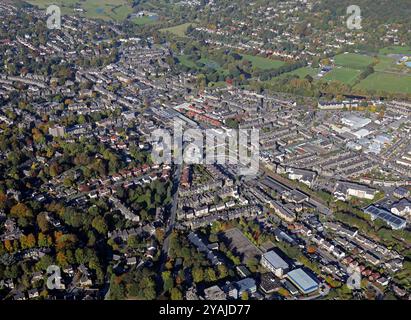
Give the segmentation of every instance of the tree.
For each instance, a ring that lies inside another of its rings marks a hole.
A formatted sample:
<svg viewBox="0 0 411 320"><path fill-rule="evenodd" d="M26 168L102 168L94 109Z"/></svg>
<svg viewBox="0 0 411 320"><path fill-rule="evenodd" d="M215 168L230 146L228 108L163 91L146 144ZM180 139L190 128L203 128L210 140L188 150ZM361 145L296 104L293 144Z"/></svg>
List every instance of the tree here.
<svg viewBox="0 0 411 320"><path fill-rule="evenodd" d="M64 253L60 251L60 252L57 253L57 257L56 258L58 265L62 267L66 267L68 265L67 258Z"/></svg>
<svg viewBox="0 0 411 320"><path fill-rule="evenodd" d="M134 235L132 235L128 237L127 241L127 245L131 248L136 249L138 248L140 244L138 240L138 237Z"/></svg>
<svg viewBox="0 0 411 320"><path fill-rule="evenodd" d="M113 300L124 300L125 296L125 287L124 285L118 277L113 276L113 278L110 284L110 299Z"/></svg>
<svg viewBox="0 0 411 320"><path fill-rule="evenodd" d="M38 246L42 247L46 247L47 245L47 238L44 234L40 232L38 235Z"/></svg>
<svg viewBox="0 0 411 320"><path fill-rule="evenodd" d="M75 257L77 264L82 264L86 263L86 257L84 251L84 249L80 248L79 248L75 250Z"/></svg>
<svg viewBox="0 0 411 320"><path fill-rule="evenodd" d="M217 266L218 271L219 279L222 279L227 277L228 275L228 271L226 266L222 264L221 264Z"/></svg>
<svg viewBox="0 0 411 320"><path fill-rule="evenodd" d="M23 203L18 203L12 207L10 212L12 216L19 218L30 218L34 215L33 214L30 208Z"/></svg>
<svg viewBox="0 0 411 320"><path fill-rule="evenodd" d="M1 191L0 192L0 209L4 209L6 205L7 200L7 196Z"/></svg>
<svg viewBox="0 0 411 320"><path fill-rule="evenodd" d="M241 297L242 300L248 300L249 299L249 295L247 291L243 291L245 292L242 292Z"/></svg>
<svg viewBox="0 0 411 320"><path fill-rule="evenodd" d="M37 224L42 232L46 232L49 231L49 223L46 217L46 213L41 213L36 217L37 223Z"/></svg>
<svg viewBox="0 0 411 320"><path fill-rule="evenodd" d="M48 255L44 255L37 263L36 266L37 270L46 270L50 265L54 264L53 258L52 257Z"/></svg>
<svg viewBox="0 0 411 320"><path fill-rule="evenodd" d="M5 249L10 253L13 252L13 246L12 241L7 239L6 241L5 239L4 245Z"/></svg>
<svg viewBox="0 0 411 320"><path fill-rule="evenodd" d="M93 228L95 228L100 234L105 235L107 234L108 230L107 224L106 223L103 217L99 216L93 219L92 224Z"/></svg>
<svg viewBox="0 0 411 320"><path fill-rule="evenodd" d="M246 260L246 265L250 270L251 272L255 272L258 266L258 260L255 258L250 258Z"/></svg>
<svg viewBox="0 0 411 320"><path fill-rule="evenodd" d="M207 280L210 282L215 282L217 279L216 273L215 273L214 269L210 268L207 268L206 274L207 276Z"/></svg>
<svg viewBox="0 0 411 320"><path fill-rule="evenodd" d="M183 300L183 296L181 292L178 288L175 287L171 289L171 300Z"/></svg>
<svg viewBox="0 0 411 320"><path fill-rule="evenodd" d="M197 267L192 269L192 274L194 282L197 283L202 282L204 279L204 273L202 269Z"/></svg>
<svg viewBox="0 0 411 320"><path fill-rule="evenodd" d="M36 246L36 240L35 236L31 233L27 236L27 246L28 248L32 248Z"/></svg>
<svg viewBox="0 0 411 320"><path fill-rule="evenodd" d="M163 285L163 289L165 292L169 291L173 288L174 284L173 277L172 279L171 273L170 271L166 271L162 273Z"/></svg>

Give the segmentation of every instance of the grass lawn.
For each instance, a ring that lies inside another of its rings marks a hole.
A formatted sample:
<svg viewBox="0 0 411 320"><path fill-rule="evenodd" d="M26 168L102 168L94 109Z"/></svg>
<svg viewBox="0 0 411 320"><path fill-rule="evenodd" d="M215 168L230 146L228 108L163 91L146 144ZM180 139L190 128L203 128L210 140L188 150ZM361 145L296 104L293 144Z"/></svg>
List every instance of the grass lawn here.
<svg viewBox="0 0 411 320"><path fill-rule="evenodd" d="M186 32L188 28L191 25L195 25L192 23L186 23L184 24L183 24L168 28L160 29L161 32L168 32L173 34L179 37L184 37L186 36Z"/></svg>
<svg viewBox="0 0 411 320"><path fill-rule="evenodd" d="M411 55L411 47L392 46L390 46L382 49L381 49L379 53L383 55L394 54L406 54Z"/></svg>
<svg viewBox="0 0 411 320"><path fill-rule="evenodd" d="M280 76L291 75L296 75L302 78L307 77L305 76L309 75L312 77L316 76L319 72L319 68L303 67L298 69L297 69L288 73L286 73Z"/></svg>
<svg viewBox="0 0 411 320"><path fill-rule="evenodd" d="M348 53L346 54L341 54L334 57L336 65L353 69L364 69L375 60L373 59L375 58L368 56L358 54Z"/></svg>
<svg viewBox="0 0 411 320"><path fill-rule="evenodd" d="M113 20L120 21L126 19L129 14L133 13L133 9L127 0L54 0L28 0L27 2L40 8L44 9L53 4L60 6L63 14L76 14L83 15L86 17L94 19ZM82 13L73 11L76 8L81 8L85 11Z"/></svg>
<svg viewBox="0 0 411 320"><path fill-rule="evenodd" d="M255 68L258 68L264 70L275 69L285 65L285 62L279 60L275 60L258 56L248 55L244 54L243 56L242 54L243 59L250 61Z"/></svg>
<svg viewBox="0 0 411 320"><path fill-rule="evenodd" d="M339 67L335 68L324 76L323 79L329 81L331 81L336 80L344 83L349 85L354 83L357 78L361 72L361 71L343 67Z"/></svg>
<svg viewBox="0 0 411 320"><path fill-rule="evenodd" d="M403 75L393 74L381 72L376 72L365 79L355 86L355 88L373 90L379 90L388 92L393 93L406 93L411 94L411 76L407 75Z"/></svg>
<svg viewBox="0 0 411 320"><path fill-rule="evenodd" d="M398 68L398 66L396 64L396 60L393 58L388 57L381 55L379 56L378 57L378 63L375 65L374 70L377 71L395 70L399 69Z"/></svg>
<svg viewBox="0 0 411 320"><path fill-rule="evenodd" d="M146 16L142 17L139 17L132 20L132 22L136 24L137 25L142 25L153 24L157 22L158 20L158 18L157 18Z"/></svg>

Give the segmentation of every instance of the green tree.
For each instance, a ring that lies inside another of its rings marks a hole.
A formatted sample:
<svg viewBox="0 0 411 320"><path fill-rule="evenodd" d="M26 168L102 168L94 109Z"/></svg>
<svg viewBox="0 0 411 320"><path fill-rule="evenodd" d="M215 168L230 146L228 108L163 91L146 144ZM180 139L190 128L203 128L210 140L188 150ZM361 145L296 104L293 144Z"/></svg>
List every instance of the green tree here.
<svg viewBox="0 0 411 320"><path fill-rule="evenodd" d="M197 283L202 282L204 279L204 273L203 269L196 267L192 269L192 274L194 282Z"/></svg>
<svg viewBox="0 0 411 320"><path fill-rule="evenodd" d="M170 291L173 287L174 286L174 282L170 271L166 271L162 273L163 285L163 290L166 292Z"/></svg>
<svg viewBox="0 0 411 320"><path fill-rule="evenodd" d="M178 288L175 287L171 289L171 300L183 300L183 296L181 292Z"/></svg>

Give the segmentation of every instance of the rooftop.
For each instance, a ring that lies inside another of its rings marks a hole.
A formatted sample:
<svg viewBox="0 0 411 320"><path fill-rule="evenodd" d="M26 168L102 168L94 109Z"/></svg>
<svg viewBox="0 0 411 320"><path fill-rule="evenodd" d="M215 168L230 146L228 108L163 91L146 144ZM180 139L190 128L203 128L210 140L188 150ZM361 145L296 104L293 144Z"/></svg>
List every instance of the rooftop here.
<svg viewBox="0 0 411 320"><path fill-rule="evenodd" d="M286 261L283 260L276 252L272 251L269 251L263 255L263 258L267 260L273 267L277 269L281 268L282 269L286 269L289 267Z"/></svg>
<svg viewBox="0 0 411 320"><path fill-rule="evenodd" d="M314 291L317 290L318 286L318 282L316 281L310 276L302 269L300 268L301 269L297 269L290 271L287 275L287 276L293 284L297 286L302 292L306 294Z"/></svg>

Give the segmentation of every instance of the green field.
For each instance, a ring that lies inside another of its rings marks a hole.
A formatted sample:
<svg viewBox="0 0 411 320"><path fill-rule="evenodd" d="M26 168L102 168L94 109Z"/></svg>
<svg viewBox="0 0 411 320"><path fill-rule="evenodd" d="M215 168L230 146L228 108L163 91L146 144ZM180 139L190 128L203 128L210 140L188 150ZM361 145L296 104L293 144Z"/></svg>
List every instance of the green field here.
<svg viewBox="0 0 411 320"><path fill-rule="evenodd" d="M334 57L336 65L348 68L355 69L364 69L374 61L374 58L369 56L351 53L346 53L348 54L341 54Z"/></svg>
<svg viewBox="0 0 411 320"><path fill-rule="evenodd" d="M379 90L391 93L407 93L411 94L411 75L402 75L380 72L376 72L365 79L355 86L355 90L356 89Z"/></svg>
<svg viewBox="0 0 411 320"><path fill-rule="evenodd" d="M285 65L285 62L279 60L275 60L262 57L244 54L242 55L243 59L250 61L252 63L253 67L264 70L275 69Z"/></svg>
<svg viewBox="0 0 411 320"><path fill-rule="evenodd" d="M158 20L151 17L145 16L144 17L140 17L132 19L131 21L136 24L139 25L147 25L156 23Z"/></svg>
<svg viewBox="0 0 411 320"><path fill-rule="evenodd" d="M411 47L392 46L388 47L381 49L379 53L382 55L397 54L404 54L411 55Z"/></svg>
<svg viewBox="0 0 411 320"><path fill-rule="evenodd" d="M186 32L189 26L195 24L189 23L185 23L183 24L168 28L160 29L161 32L167 32L175 35L179 37L184 37L186 36Z"/></svg>
<svg viewBox="0 0 411 320"><path fill-rule="evenodd" d="M336 67L338 68L335 68L324 76L323 79L327 80L328 81L332 81L336 80L349 85L354 84L354 83L361 72L361 71L348 68L340 67Z"/></svg>
<svg viewBox="0 0 411 320"><path fill-rule="evenodd" d="M83 15L86 17L94 19L113 20L120 21L125 20L129 14L133 13L133 10L128 0L56 0L55 0L28 0L27 2L33 5L35 5L43 9L53 4L61 7L63 14L76 14ZM85 11L83 13L74 11L75 8L81 8Z"/></svg>
<svg viewBox="0 0 411 320"><path fill-rule="evenodd" d="M312 77L316 76L319 72L319 69L317 68L307 67L303 67L287 73L286 73L280 76L281 77L283 77L289 75L295 75L300 77L301 79L309 75Z"/></svg>
<svg viewBox="0 0 411 320"><path fill-rule="evenodd" d="M385 71L389 70L394 71L398 71L399 67L396 64L397 61L393 58L388 57L381 55L379 56L378 57L378 63L374 66L374 70L377 71Z"/></svg>

